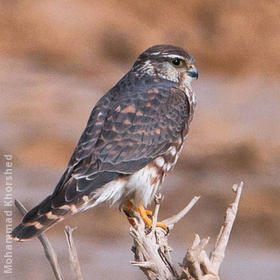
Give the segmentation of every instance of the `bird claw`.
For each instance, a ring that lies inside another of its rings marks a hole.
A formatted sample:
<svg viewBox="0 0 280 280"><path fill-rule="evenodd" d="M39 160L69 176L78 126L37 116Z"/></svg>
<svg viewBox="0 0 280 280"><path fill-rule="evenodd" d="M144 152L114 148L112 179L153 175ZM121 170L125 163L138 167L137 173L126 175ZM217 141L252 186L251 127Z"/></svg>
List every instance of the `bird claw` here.
<svg viewBox="0 0 280 280"><path fill-rule="evenodd" d="M152 217L153 219L153 215L152 211L146 209L142 206L140 206L137 210L145 224L146 234L147 234L151 233L153 224ZM131 210L133 209L131 205L129 205L125 207L124 206L123 210L126 215L127 215L129 223L133 226L135 225L135 220L134 222L133 214ZM167 225L161 222L157 222L155 227L159 227L166 231L165 235L168 235L169 231L169 229Z"/></svg>
<svg viewBox="0 0 280 280"><path fill-rule="evenodd" d="M140 206L137 210L142 218L145 224L147 230L147 234L151 232L152 230L153 221L152 220L152 211L146 209L142 206ZM167 230L166 231L168 235L169 230L167 225L161 222L157 222L156 225L156 227L159 227L165 230Z"/></svg>

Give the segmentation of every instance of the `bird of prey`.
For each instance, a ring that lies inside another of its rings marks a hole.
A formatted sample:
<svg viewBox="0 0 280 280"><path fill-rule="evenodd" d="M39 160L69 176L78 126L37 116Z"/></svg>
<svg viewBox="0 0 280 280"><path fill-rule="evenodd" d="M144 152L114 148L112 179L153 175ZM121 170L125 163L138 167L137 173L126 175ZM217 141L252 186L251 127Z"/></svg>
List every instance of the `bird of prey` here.
<svg viewBox="0 0 280 280"><path fill-rule="evenodd" d="M193 117L196 101L194 92L191 86L191 81L198 78L198 71L194 64L194 58L182 48L170 45L156 45L148 49L139 56L129 72L99 100L93 109L85 129L72 155L67 168L52 193L23 217L22 221L12 232L11 237L16 240L21 241L27 240L43 232L63 219L66 215L80 212L104 202L108 202L112 205L118 204L127 214L131 208L139 212L147 227L151 226L147 208L166 175L175 165L188 131L190 123Z"/></svg>

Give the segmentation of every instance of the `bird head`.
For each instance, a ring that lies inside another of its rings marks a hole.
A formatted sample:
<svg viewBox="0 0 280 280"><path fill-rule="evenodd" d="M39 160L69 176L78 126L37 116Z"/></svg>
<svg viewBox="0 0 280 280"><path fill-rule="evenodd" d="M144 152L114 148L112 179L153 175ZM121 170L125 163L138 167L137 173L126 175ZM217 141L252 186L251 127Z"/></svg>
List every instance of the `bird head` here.
<svg viewBox="0 0 280 280"><path fill-rule="evenodd" d="M194 63L194 59L192 55L191 55L182 48L170 45L157 45L148 49L139 56L134 65L133 69L152 76L158 76L161 78L169 80L175 82L179 82L190 83L194 79L198 79L198 71Z"/></svg>

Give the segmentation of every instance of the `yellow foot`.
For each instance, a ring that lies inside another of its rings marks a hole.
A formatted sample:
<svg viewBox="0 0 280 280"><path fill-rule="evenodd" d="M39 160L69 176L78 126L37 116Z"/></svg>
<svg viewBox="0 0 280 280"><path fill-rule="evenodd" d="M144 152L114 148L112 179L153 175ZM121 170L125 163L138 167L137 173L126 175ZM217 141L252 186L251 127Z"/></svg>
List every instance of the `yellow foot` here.
<svg viewBox="0 0 280 280"><path fill-rule="evenodd" d="M148 233L152 228L153 223L152 218L152 211L146 209L141 205L140 207L136 209L136 210L140 215L144 222L146 227L148 229ZM124 213L126 214L129 222L133 227L135 224L133 216L133 211L135 211L135 207L134 209L132 202L128 201L126 205L123 208ZM168 229L167 225L161 222L157 222L155 227L159 227L167 231L168 233Z"/></svg>
<svg viewBox="0 0 280 280"><path fill-rule="evenodd" d="M150 229L152 226L153 222L151 218L152 216L152 211L146 209L142 206L140 206L137 210L142 218L147 228ZM156 225L156 227L160 227L165 230L167 230L167 225L161 222L157 222Z"/></svg>

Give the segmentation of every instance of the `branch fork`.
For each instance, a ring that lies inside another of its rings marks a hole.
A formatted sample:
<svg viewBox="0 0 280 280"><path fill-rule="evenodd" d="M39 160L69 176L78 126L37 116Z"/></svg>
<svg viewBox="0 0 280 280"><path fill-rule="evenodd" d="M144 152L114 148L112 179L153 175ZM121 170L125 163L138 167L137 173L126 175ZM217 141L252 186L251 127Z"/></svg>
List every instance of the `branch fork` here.
<svg viewBox="0 0 280 280"><path fill-rule="evenodd" d="M178 273L173 263L170 253L172 250L168 244L168 236L163 229L155 226L157 221L158 213L162 197L161 195L155 198L155 209L153 219L153 224L152 231L146 235L144 223L137 212L134 212L134 219L135 225L130 228L130 234L133 239L133 245L132 249L135 260L131 262L132 265L137 266L144 272L148 279L153 280L220 280L219 275L219 270L225 255L225 251L227 246L231 231L237 212L243 186L243 181L238 185L234 185L233 190L236 194L235 200L229 207L226 212L225 220L221 228L214 248L209 258L205 250L210 238L201 239L197 233L190 249L189 247L181 265L181 272ZM177 214L163 221L171 231L178 222L189 212L199 199L201 197L194 197L186 207Z"/></svg>
<svg viewBox="0 0 280 280"><path fill-rule="evenodd" d="M232 227L235 220L243 186L243 181L238 185L234 185L233 190L236 194L235 201L227 208L225 219L217 238L214 248L209 257L205 250L210 238L201 239L197 233L193 242L190 248L188 248L185 256L180 266L182 271L178 272L174 265L170 253L172 250L168 244L168 236L170 232L166 233L164 229L156 226L160 205L163 199L161 193L155 197L155 208L153 218L152 230L147 234L144 222L137 211L133 212L134 225L130 227L130 235L133 240L132 252L134 253L134 260L131 264L140 268L149 280L220 280L219 275L219 270L224 258ZM65 232L71 265L75 280L83 280L82 274L77 253L72 234L75 229L65 226ZM43 246L45 254L52 268L56 280L63 280L63 278L56 254L45 233L41 233L38 237ZM173 229L176 223L180 221L192 208L200 198L195 196L185 208L175 215L162 221L168 226L169 230ZM16 200L15 204L23 216L27 211L20 201Z"/></svg>

